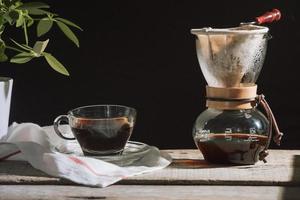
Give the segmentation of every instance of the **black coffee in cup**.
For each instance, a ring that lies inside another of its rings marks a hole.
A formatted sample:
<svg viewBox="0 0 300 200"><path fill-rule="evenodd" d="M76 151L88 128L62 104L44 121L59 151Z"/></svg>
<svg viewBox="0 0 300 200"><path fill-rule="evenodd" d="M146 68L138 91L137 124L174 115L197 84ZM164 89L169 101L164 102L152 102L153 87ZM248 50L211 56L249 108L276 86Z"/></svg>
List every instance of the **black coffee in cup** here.
<svg viewBox="0 0 300 200"><path fill-rule="evenodd" d="M83 151L84 155L96 155L109 154L113 154L122 153L123 149L131 135L133 128L130 124L126 118L121 118L117 119L107 119L98 121L90 122L86 126L85 122L78 122L78 127L71 127L71 129L79 143Z"/></svg>
<svg viewBox="0 0 300 200"><path fill-rule="evenodd" d="M94 105L92 106L79 107L68 112L68 115L61 115L54 120L54 128L57 135L64 139L69 140L77 139L80 145L84 155L112 155L122 153L126 144L130 137L135 123L136 111L134 108L118 105ZM59 127L61 121L64 121L68 123L75 137L67 137L62 133L60 132Z"/></svg>

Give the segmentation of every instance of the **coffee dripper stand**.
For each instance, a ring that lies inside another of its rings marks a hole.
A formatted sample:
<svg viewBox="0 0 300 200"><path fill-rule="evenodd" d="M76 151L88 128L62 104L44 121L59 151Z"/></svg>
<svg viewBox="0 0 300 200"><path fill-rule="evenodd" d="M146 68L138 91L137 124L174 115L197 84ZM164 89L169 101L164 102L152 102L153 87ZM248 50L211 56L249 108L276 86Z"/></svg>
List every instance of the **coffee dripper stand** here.
<svg viewBox="0 0 300 200"><path fill-rule="evenodd" d="M272 12L268 12L261 16L256 18L255 22L242 23L239 27L224 29L203 28L201 29L192 29L191 33L196 35L196 45L197 55L201 70L207 82L206 91L206 103L207 109L198 116L194 125L193 132L194 141L206 160L212 163L249 164L254 164L259 160L266 162L267 151L272 137L272 132L275 133L274 140L279 146L282 134L279 130L273 114L263 95L257 95L257 86L255 83L261 71L266 53L267 45L269 38L269 29L259 24L280 20L281 15L278 9L273 9ZM262 108L266 116L258 110L258 106Z"/></svg>

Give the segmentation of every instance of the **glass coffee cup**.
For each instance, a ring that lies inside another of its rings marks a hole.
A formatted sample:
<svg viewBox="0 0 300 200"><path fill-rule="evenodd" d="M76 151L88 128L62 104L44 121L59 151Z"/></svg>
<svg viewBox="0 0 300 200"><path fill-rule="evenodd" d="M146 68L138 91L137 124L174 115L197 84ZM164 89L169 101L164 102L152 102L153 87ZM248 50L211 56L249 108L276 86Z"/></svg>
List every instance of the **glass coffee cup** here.
<svg viewBox="0 0 300 200"><path fill-rule="evenodd" d="M66 140L77 140L80 145L85 156L110 155L120 154L123 152L124 148L132 133L136 118L136 110L130 107L119 105L92 105L76 108L70 111L69 111L67 115L59 115L54 121L54 129L57 135ZM66 137L59 129L60 122L67 122L72 130L74 137Z"/></svg>

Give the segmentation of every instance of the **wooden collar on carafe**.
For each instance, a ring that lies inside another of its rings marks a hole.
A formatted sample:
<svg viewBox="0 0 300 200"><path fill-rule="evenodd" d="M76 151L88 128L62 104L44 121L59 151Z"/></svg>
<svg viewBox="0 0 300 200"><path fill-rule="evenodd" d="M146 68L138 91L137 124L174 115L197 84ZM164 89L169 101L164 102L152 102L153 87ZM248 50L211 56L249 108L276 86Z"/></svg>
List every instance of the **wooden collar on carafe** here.
<svg viewBox="0 0 300 200"><path fill-rule="evenodd" d="M210 108L213 108L223 110L232 110L249 109L253 108L256 104L255 99L257 95L257 85L252 85L250 86L234 87L222 88L206 86L206 106Z"/></svg>

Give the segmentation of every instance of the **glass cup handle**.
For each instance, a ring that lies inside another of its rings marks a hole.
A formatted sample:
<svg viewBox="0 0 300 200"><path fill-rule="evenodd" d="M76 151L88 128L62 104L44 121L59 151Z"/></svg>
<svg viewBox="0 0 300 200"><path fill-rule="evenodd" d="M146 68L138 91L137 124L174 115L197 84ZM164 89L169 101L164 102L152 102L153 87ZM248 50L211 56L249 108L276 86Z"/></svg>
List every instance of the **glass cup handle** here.
<svg viewBox="0 0 300 200"><path fill-rule="evenodd" d="M55 132L59 137L60 137L67 140L75 140L74 136L73 138L67 137L64 136L59 129L60 122L63 121L68 123L69 121L68 116L66 115L61 115L57 117L54 121L54 126L53 124Z"/></svg>

